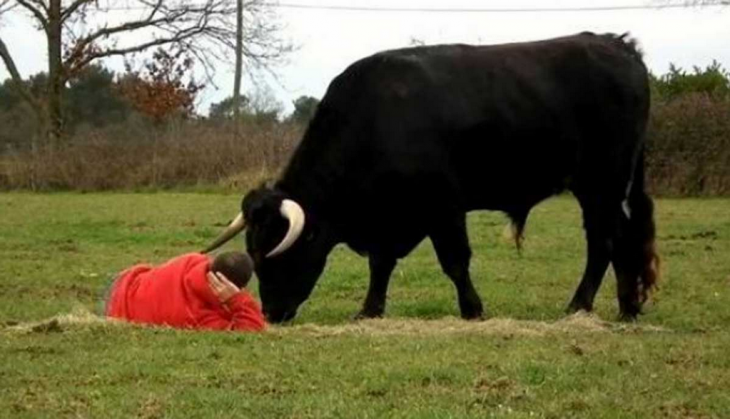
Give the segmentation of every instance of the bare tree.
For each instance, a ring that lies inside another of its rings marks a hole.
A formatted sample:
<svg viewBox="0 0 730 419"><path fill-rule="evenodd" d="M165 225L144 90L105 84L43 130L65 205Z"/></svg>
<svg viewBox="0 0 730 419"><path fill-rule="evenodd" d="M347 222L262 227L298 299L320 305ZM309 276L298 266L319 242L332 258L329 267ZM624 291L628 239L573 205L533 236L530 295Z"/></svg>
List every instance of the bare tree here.
<svg viewBox="0 0 730 419"><path fill-rule="evenodd" d="M0 0L0 17L1 19L2 15L8 11L16 5L9 0Z"/></svg>
<svg viewBox="0 0 730 419"><path fill-rule="evenodd" d="M67 82L92 62L106 58L142 52L152 48L168 46L186 50L200 62L210 78L214 72L215 63L225 59L235 47L236 27L233 17L236 11L235 0L129 0L124 3L112 0L0 0L0 7L18 6L16 13L21 10L30 15L47 39L48 73L48 84L45 97L36 97L25 87L8 47L0 36L0 56L24 98L43 116L39 118L51 138L59 138L63 131L62 94ZM266 68L277 63L292 47L277 37L279 29L270 4L265 0L248 0L245 4L250 30L243 35L244 44L243 52L253 66Z"/></svg>

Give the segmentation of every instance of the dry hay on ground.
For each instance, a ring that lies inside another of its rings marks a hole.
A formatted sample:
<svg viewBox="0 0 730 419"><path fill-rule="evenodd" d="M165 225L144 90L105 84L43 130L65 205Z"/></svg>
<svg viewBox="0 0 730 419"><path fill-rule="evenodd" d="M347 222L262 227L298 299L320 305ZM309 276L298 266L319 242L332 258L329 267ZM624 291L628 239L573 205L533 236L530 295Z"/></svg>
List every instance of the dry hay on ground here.
<svg viewBox="0 0 730 419"><path fill-rule="evenodd" d="M66 330L73 329L77 330L86 328L105 327L121 327L130 326L130 324L106 318L95 314L84 308L77 308L70 313L60 314L45 320L33 322L21 323L6 327L4 330L11 333L47 333L62 332Z"/></svg>
<svg viewBox="0 0 730 419"><path fill-rule="evenodd" d="M281 336L294 335L329 336L354 335L388 336L403 335L412 336L417 335L428 336L452 334L544 336L550 334L569 334L627 332L667 332L665 328L637 323L617 323L604 321L592 314L578 313L553 322L499 318L482 321L466 321L453 317L430 320L407 318L398 318L363 320L339 325L319 325L311 323L296 325L270 327L267 333ZM105 318L94 314L85 309L76 309L70 313L58 315L42 321L23 323L6 327L4 331L12 333L50 333L100 327L142 327L140 326Z"/></svg>
<svg viewBox="0 0 730 419"><path fill-rule="evenodd" d="M549 334L564 333L654 332L668 331L666 329L649 325L606 322L592 314L578 313L553 322L498 318L481 321L467 321L453 317L431 320L396 318L398 319L380 319L366 320L340 325L324 325L308 324L271 328L271 333L286 335L294 333L300 333L321 336L354 335L424 335L422 336L449 334L507 335L542 336Z"/></svg>

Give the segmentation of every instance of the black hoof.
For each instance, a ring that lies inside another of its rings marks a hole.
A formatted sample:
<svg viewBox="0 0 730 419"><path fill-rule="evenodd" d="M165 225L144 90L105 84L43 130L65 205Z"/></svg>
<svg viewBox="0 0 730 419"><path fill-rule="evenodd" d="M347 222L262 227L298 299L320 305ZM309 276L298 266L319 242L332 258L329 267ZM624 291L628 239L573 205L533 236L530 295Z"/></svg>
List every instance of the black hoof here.
<svg viewBox="0 0 730 419"><path fill-rule="evenodd" d="M592 305L577 302L573 301L566 307L565 312L566 314L571 315L569 314L574 314L581 311L590 312L594 311Z"/></svg>
<svg viewBox="0 0 730 419"><path fill-rule="evenodd" d="M486 317L481 306L470 309L463 309L462 307L461 313L461 317L465 320L474 321L478 321L485 320Z"/></svg>
<svg viewBox="0 0 730 419"><path fill-rule="evenodd" d="M479 313L481 314L470 316L466 316L462 315L462 318L467 321L472 321L476 322L483 321L487 320L487 316L483 313Z"/></svg>
<svg viewBox="0 0 730 419"><path fill-rule="evenodd" d="M632 301L626 302L619 301L619 320L623 322L635 322L640 314L642 314L642 305L633 299Z"/></svg>
<svg viewBox="0 0 730 419"><path fill-rule="evenodd" d="M620 322L629 323L633 323L637 322L638 319L636 314L625 313L621 313L618 317L618 321Z"/></svg>
<svg viewBox="0 0 730 419"><path fill-rule="evenodd" d="M357 321L358 320L364 320L369 319L382 318L383 316L383 311L378 311L362 310L356 314L353 319Z"/></svg>

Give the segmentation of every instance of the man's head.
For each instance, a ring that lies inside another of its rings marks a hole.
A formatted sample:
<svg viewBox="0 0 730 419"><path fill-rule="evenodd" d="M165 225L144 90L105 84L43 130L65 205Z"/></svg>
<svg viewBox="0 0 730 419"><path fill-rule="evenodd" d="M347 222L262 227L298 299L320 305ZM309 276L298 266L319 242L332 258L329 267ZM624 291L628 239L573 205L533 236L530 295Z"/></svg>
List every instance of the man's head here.
<svg viewBox="0 0 730 419"><path fill-rule="evenodd" d="M246 287L252 275L253 267L252 261L246 253L235 251L230 251L219 254L215 257L211 265L211 271L215 272L219 272L225 275L233 283L240 288Z"/></svg>

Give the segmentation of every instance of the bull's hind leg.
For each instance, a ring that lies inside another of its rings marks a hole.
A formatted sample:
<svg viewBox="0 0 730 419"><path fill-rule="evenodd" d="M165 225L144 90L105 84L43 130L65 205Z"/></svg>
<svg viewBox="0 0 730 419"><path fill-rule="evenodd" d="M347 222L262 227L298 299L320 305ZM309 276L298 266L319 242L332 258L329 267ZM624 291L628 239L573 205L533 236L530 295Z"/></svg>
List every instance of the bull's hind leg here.
<svg viewBox="0 0 730 419"><path fill-rule="evenodd" d="M651 199L639 188L630 195L627 211L622 213L616 236L612 261L617 280L617 291L621 319L627 321L635 320L637 315L641 312L642 306L656 284L658 275L658 257L654 249L655 229L653 217L653 204Z"/></svg>
<svg viewBox="0 0 730 419"><path fill-rule="evenodd" d="M370 277L370 283L365 301L361 310L356 316L356 319L381 317L384 313L386 302L388 285L392 272L396 265L396 259L392 257L388 257L371 254L369 257Z"/></svg>
<svg viewBox="0 0 730 419"><path fill-rule="evenodd" d="M611 259L611 255L613 244L612 238L615 224L613 212L607 210L607 206L599 202L577 195L583 211L584 227L586 233L587 249L587 260L585 270L579 285L566 311L572 313L581 310L592 311L595 296L600 286Z"/></svg>
<svg viewBox="0 0 730 419"><path fill-rule="evenodd" d="M483 315L483 308L481 300L473 286L469 272L471 254L466 227L466 217L464 213L451 219L444 217L439 219L430 236L440 264L444 272L453 282L456 288L461 315L464 319L480 319Z"/></svg>
<svg viewBox="0 0 730 419"><path fill-rule="evenodd" d="M632 234L629 228L629 220L623 219L616 238L614 251L612 257L612 262L617 281L617 290L620 314L620 319L626 321L633 321L640 312L642 303L639 292L639 277L641 266L635 254L635 249L632 248Z"/></svg>

